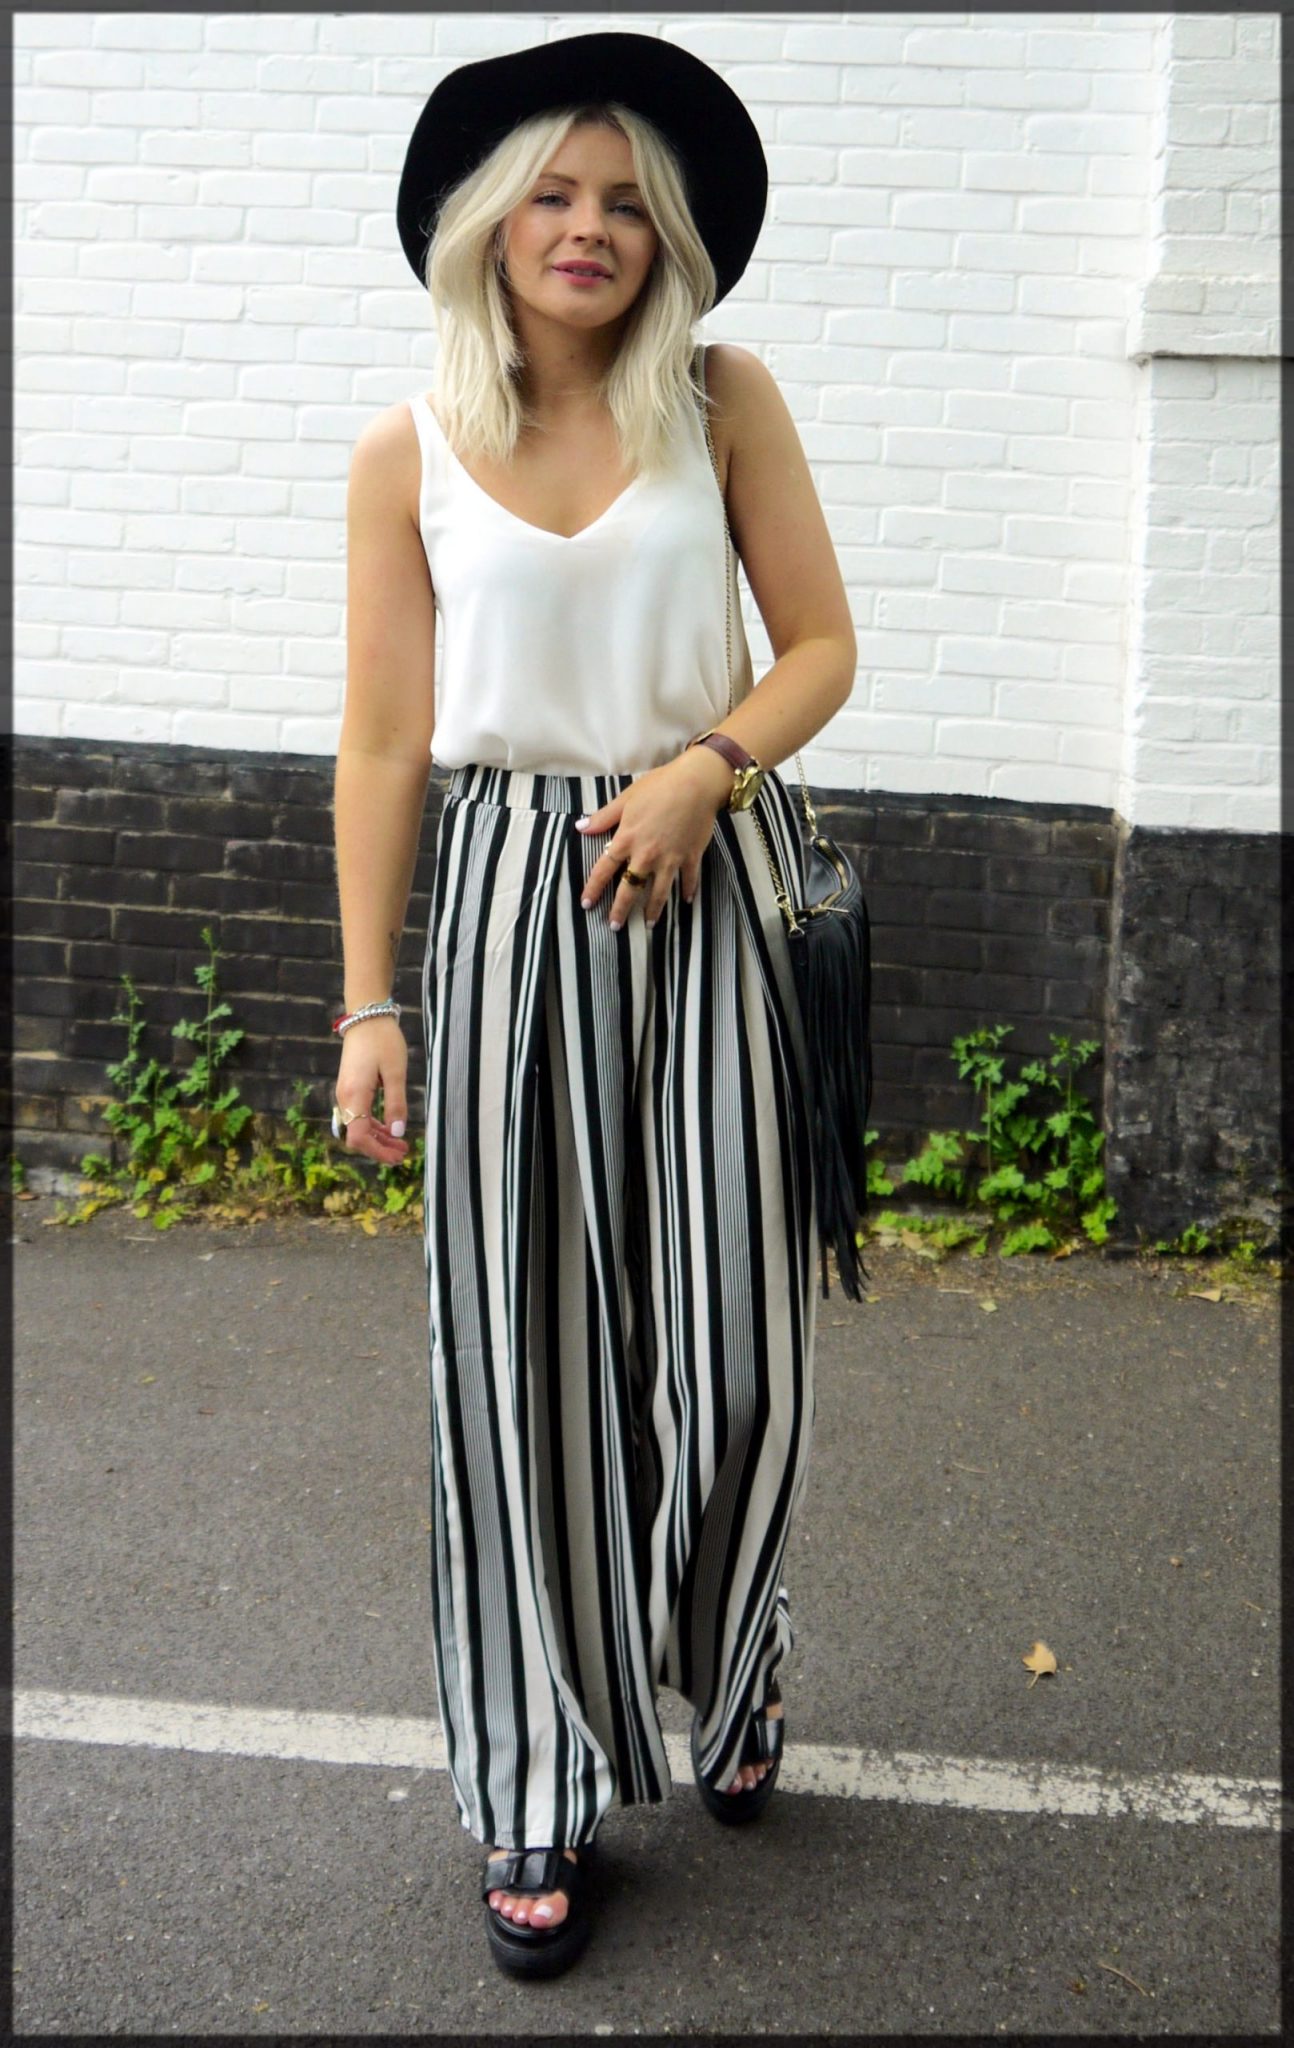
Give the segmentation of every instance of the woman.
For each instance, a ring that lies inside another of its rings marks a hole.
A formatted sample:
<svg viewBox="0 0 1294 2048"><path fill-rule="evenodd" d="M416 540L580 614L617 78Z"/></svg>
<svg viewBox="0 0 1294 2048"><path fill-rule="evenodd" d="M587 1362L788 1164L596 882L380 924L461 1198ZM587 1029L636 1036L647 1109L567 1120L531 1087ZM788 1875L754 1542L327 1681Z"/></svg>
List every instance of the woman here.
<svg viewBox="0 0 1294 2048"><path fill-rule="evenodd" d="M789 795L767 769L807 743L849 697L857 655L846 595L794 425L773 379L750 351L717 345L694 357L693 325L744 271L761 224L768 183L750 115L708 65L652 36L600 32L460 67L434 90L414 132L400 188L399 233L441 327L438 385L373 420L354 449L348 500L348 678L334 793L346 1004L334 1126L350 1149L388 1163L406 1156L406 1045L391 998L432 752L454 771L442 811L422 988L427 1067L426 1261L431 1365L432 1603L440 1706L461 1822L489 1851L482 1885L491 1950L506 1970L554 1975L583 1947L589 1854L608 1806L663 1799L671 1781L654 1701L663 1682L694 1705L693 1764L706 1806L725 1822L754 1818L776 1782L783 1728L776 1669L793 1638L780 1569L804 1481L812 1420L814 1210L803 1040L766 847L794 875L802 841ZM755 689L725 550L724 505L777 659Z"/></svg>

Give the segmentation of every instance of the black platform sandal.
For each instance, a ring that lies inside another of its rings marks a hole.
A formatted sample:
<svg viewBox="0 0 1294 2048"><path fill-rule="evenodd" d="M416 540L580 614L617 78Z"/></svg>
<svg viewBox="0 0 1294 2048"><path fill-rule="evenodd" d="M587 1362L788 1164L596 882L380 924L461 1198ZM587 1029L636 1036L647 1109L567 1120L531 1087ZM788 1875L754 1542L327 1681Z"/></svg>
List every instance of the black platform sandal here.
<svg viewBox="0 0 1294 2048"><path fill-rule="evenodd" d="M719 1820L730 1825L739 1825L754 1820L768 1803L779 1775L783 1749L784 1715L770 1718L766 1711L767 1704L783 1704L780 1689L775 1678L770 1681L765 1707L752 1714L749 1729L739 1759L739 1767L767 1762L770 1767L754 1785L734 1794L718 1790L704 1778L699 1767L698 1746L699 1715L694 1715L691 1737L691 1761L697 1785L707 1809Z"/></svg>
<svg viewBox="0 0 1294 2048"><path fill-rule="evenodd" d="M586 1908L587 1859L592 1845L583 1845L573 1864L560 1847L512 1851L487 1861L482 1888L490 1948L498 1967L517 1976L548 1977L559 1975L576 1961L589 1938L590 1924ZM566 1917L556 1927L538 1928L529 1923L514 1923L488 1904L488 1894L495 1890L536 1897L560 1891L568 1898Z"/></svg>

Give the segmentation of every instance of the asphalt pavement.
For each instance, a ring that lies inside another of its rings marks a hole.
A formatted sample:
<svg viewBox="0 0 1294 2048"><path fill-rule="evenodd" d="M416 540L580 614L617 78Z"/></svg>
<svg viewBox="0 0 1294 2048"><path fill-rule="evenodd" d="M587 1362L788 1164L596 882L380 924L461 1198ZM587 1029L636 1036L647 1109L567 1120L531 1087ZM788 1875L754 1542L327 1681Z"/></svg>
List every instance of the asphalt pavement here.
<svg viewBox="0 0 1294 2048"><path fill-rule="evenodd" d="M787 1781L754 1829L723 1829L708 1818L683 1767L664 1804L611 1812L601 1831L595 1935L578 1968L552 1984L515 1984L490 1962L477 1895L482 1852L463 1830L438 1753L429 1603L425 1280L421 1238L305 1221L158 1231L121 1211L74 1229L47 1226L54 1198L15 1204L15 2029L23 2033L482 2035L1260 2034L1278 2029L1278 1319L1273 1287L1223 1290L1206 1265L870 1253L872 1301L820 1300L814 1459L786 1573L798 1643L785 1665ZM681 1744L691 1710L663 1691L661 1725ZM1041 1641L1057 1670L1037 1678L1022 1660Z"/></svg>

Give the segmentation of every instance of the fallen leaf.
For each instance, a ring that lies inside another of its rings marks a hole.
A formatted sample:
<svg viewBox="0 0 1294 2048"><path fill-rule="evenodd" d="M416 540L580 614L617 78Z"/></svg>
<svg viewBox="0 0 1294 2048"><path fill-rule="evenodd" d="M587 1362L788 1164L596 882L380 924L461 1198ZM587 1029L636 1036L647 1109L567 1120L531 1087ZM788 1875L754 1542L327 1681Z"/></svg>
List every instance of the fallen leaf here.
<svg viewBox="0 0 1294 2048"><path fill-rule="evenodd" d="M136 1384L145 1385L154 1383L157 1376L152 1374L147 1374L139 1377Z"/></svg>
<svg viewBox="0 0 1294 2048"><path fill-rule="evenodd" d="M1022 1662L1033 1674L1029 1683L1029 1690L1036 1683L1039 1676L1046 1674L1055 1674L1057 1670L1057 1661L1053 1652L1042 1641L1036 1641L1029 1652L1022 1655Z"/></svg>
<svg viewBox="0 0 1294 2048"><path fill-rule="evenodd" d="M982 1299L978 1304L984 1312L996 1312L997 1308L997 1304L995 1300L991 1299Z"/></svg>
<svg viewBox="0 0 1294 2048"><path fill-rule="evenodd" d="M1183 1563L1183 1559L1179 1556L1172 1555L1169 1559L1170 1564L1176 1567L1180 1567Z"/></svg>
<svg viewBox="0 0 1294 2048"><path fill-rule="evenodd" d="M1149 1991L1134 1978L1124 1971L1098 1959L1097 1966L1121 1977L1145 1996L1150 1997L1154 1995Z"/></svg>
<svg viewBox="0 0 1294 2048"><path fill-rule="evenodd" d="M1200 1298L1215 1303L1220 1302L1223 1297L1221 1288L1187 1290L1192 1298Z"/></svg>

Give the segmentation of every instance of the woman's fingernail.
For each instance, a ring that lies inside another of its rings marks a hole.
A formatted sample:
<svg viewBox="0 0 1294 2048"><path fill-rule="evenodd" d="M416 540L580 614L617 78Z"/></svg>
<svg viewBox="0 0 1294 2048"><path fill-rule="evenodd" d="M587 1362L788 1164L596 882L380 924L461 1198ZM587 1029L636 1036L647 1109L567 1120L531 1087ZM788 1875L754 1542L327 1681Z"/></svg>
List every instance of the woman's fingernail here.
<svg viewBox="0 0 1294 2048"><path fill-rule="evenodd" d="M390 1128L391 1134L397 1138L403 1137L406 1127L405 1120L400 1119L391 1123Z"/></svg>
<svg viewBox="0 0 1294 2048"><path fill-rule="evenodd" d="M589 820L588 815L580 816L575 822L577 829L581 829L588 825Z"/></svg>
<svg viewBox="0 0 1294 2048"><path fill-rule="evenodd" d="M609 920L609 928L614 931L620 929L622 921L618 919L613 918Z"/></svg>
<svg viewBox="0 0 1294 2048"><path fill-rule="evenodd" d="M592 899L588 895L580 897L581 907L586 909L591 907Z"/></svg>

